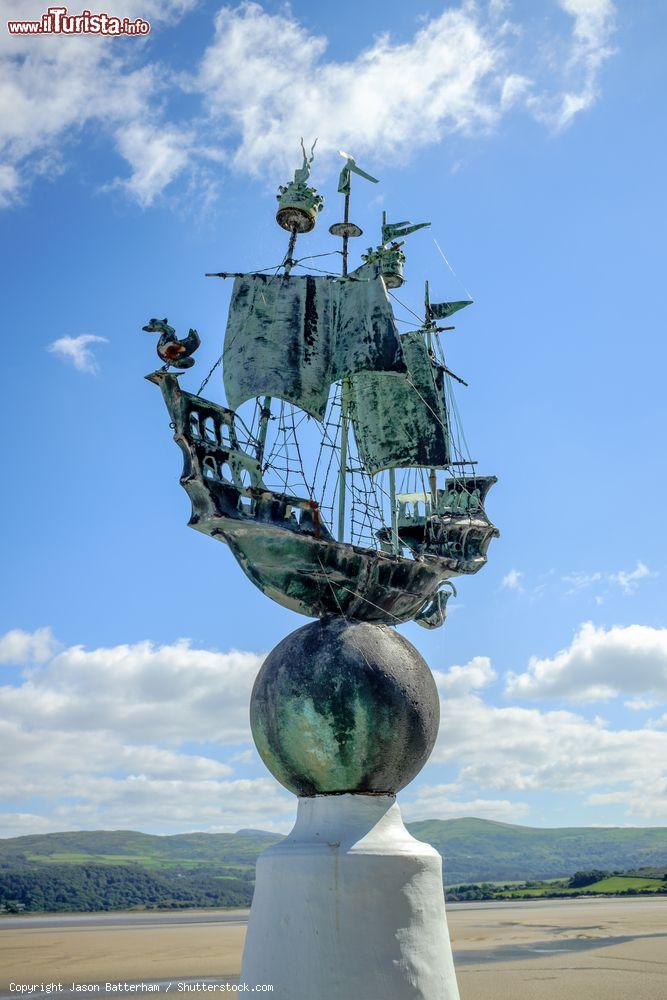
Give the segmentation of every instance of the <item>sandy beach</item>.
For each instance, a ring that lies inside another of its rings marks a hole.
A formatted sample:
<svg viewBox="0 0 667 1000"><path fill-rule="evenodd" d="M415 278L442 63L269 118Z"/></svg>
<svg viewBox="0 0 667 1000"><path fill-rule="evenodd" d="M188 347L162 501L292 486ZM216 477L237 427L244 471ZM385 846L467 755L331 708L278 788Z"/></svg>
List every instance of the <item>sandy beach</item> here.
<svg viewBox="0 0 667 1000"><path fill-rule="evenodd" d="M649 899L596 899L450 905L448 911L462 1000L574 1000L662 1000L667 994L667 898ZM184 911L153 914L106 914L0 918L0 998L10 995L10 983L103 983L108 980L159 982L164 993L167 982L200 978L220 981L238 976L247 911Z"/></svg>
<svg viewBox="0 0 667 1000"><path fill-rule="evenodd" d="M647 900L617 899L565 900L449 906L449 920L462 1000L584 1000L662 1000L667 994L667 898Z"/></svg>

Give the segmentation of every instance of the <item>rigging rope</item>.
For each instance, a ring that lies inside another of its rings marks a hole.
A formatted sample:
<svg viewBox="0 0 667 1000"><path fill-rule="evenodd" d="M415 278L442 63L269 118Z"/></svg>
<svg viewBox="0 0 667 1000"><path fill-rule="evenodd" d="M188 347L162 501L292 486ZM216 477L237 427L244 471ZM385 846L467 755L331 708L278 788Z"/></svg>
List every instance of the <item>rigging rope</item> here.
<svg viewBox="0 0 667 1000"><path fill-rule="evenodd" d="M223 358L223 354L221 354L217 360L213 365L207 375L204 379L195 395L199 397L210 379L213 373L216 369L221 363Z"/></svg>
<svg viewBox="0 0 667 1000"><path fill-rule="evenodd" d="M434 237L433 241L441 256L454 277L467 294L468 298L472 300L473 296L457 274L440 247L436 239Z"/></svg>
<svg viewBox="0 0 667 1000"><path fill-rule="evenodd" d="M400 300L392 291L388 289L389 295L403 308L414 316L417 320L421 328L424 324L424 321L423 317L419 316L415 311Z"/></svg>

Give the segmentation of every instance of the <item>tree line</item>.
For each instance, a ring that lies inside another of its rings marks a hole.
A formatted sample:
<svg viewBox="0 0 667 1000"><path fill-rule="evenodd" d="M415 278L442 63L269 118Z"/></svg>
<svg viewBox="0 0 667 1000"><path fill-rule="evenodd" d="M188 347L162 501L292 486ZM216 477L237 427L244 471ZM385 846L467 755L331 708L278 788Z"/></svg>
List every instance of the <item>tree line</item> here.
<svg viewBox="0 0 667 1000"><path fill-rule="evenodd" d="M245 907L250 905L254 884L254 872L229 874L225 869L205 869L161 870L154 873L139 865L69 864L49 863L0 869L0 911L8 912L73 911L96 911L138 908Z"/></svg>

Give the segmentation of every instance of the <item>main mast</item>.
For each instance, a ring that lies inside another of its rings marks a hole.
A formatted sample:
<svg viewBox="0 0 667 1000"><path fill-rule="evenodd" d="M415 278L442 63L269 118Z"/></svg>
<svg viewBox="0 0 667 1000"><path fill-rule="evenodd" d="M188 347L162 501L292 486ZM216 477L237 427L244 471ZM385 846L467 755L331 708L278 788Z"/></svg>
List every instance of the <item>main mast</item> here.
<svg viewBox="0 0 667 1000"><path fill-rule="evenodd" d="M430 313L430 306L429 283L426 279L425 286L424 308L425 312L424 326L426 337L426 341L429 357L433 356L433 335L434 325ZM431 509L434 514L437 508L437 477L435 468L431 467L428 474L429 486L429 490L431 498Z"/></svg>
<svg viewBox="0 0 667 1000"><path fill-rule="evenodd" d="M309 232L314 228L319 211L323 209L323 199L308 182L317 139L312 145L308 155L306 151L303 138L300 139L303 158L301 167L296 169L292 181L280 186L276 195L279 205L276 215L276 220L279 226L290 233L288 248L281 266L285 277L289 278L292 269L296 263L294 253L297 235ZM261 405L257 402L260 412L257 436L256 455L258 463L262 465L263 461L269 422L272 418L271 407L273 398L266 394Z"/></svg>
<svg viewBox="0 0 667 1000"><path fill-rule="evenodd" d="M344 194L344 215L343 222L333 224L328 231L333 235L342 238L342 277L348 277L348 246L349 238L355 238L363 235L363 230L349 220L351 185L351 176L353 172L373 183L378 183L378 180L357 166L354 158L349 154L341 151L341 155L347 159L339 177L338 192ZM338 492L338 505L337 536L339 541L345 541L345 529L347 478L347 466L350 398L349 378L345 376L341 383L341 420L340 465Z"/></svg>

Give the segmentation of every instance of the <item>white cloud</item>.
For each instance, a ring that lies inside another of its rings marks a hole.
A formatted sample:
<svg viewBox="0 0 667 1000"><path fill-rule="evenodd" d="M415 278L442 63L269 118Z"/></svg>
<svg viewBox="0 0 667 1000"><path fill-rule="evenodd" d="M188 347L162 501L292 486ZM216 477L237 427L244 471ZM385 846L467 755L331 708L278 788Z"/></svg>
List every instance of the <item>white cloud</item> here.
<svg viewBox="0 0 667 1000"><path fill-rule="evenodd" d="M8 660L25 664L21 682L0 686L0 796L13 811L5 831L118 827L165 831L251 827L286 829L295 800L268 777L237 778L234 767L254 762L247 715L250 691L263 657L252 652L203 650L186 641L161 646L146 642L94 649L73 646L54 652L49 630L26 633L15 630L0 639ZM614 728L602 719L589 719L578 713L491 704L485 692L497 675L487 656L434 673L441 695L441 729L429 768L442 766L452 778L447 785L435 780L405 792L403 800L407 817L478 815L512 822L529 817L532 796L562 794L571 805L584 800L593 808L621 813L630 822L667 819L665 800L646 791L661 789L667 757L667 734L659 717L642 728ZM604 630L588 625L542 671L529 664L529 688L538 683L553 693L552 670L558 675L556 686L561 691L597 690L602 682L621 691L621 681L667 691L667 631L640 626ZM627 670L627 651L636 658ZM31 828L31 814L41 817Z"/></svg>
<svg viewBox="0 0 667 1000"><path fill-rule="evenodd" d="M632 571L620 571L610 575L610 581L618 585L627 595L636 592L640 580L652 575L647 566L643 562L638 562L636 568Z"/></svg>
<svg viewBox="0 0 667 1000"><path fill-rule="evenodd" d="M51 630L43 629L31 634L14 630L0 638L0 652L7 661L27 664L21 683L0 686L0 799L14 803L21 800L31 807L9 817L0 813L0 835L82 827L137 828L176 832L187 829L236 829L241 826L284 828L292 815L295 800L268 777L238 779L234 775L234 763L246 763L250 736L248 717L249 694L262 658L256 654L237 652L222 653L193 648L186 640L165 647L144 643L89 650L77 645L55 653ZM237 751L226 760L219 759L227 746ZM36 801L40 819L32 822Z"/></svg>
<svg viewBox="0 0 667 1000"><path fill-rule="evenodd" d="M553 118L556 125L561 128L567 126L577 114L589 108L598 97L598 77L603 64L613 53L610 42L614 29L616 7L610 0L559 0L560 7L573 18L571 51L565 66L565 71L570 82L576 85L567 89L560 99L560 104Z"/></svg>
<svg viewBox="0 0 667 1000"><path fill-rule="evenodd" d="M623 593L629 596L635 594L641 580L658 575L651 571L643 562L638 561L634 570L621 570L609 573L576 571L561 578L568 588L566 592L567 596L576 595L587 588L602 586L602 593L597 593L594 598L595 603L599 606L605 602L605 596L608 596L610 587L619 587Z"/></svg>
<svg viewBox="0 0 667 1000"><path fill-rule="evenodd" d="M591 720L572 712L493 706L474 694L455 701L443 701L441 734L434 752L434 760L443 763L456 762L461 769L457 780L492 789L521 791L531 789L570 790L638 779L646 772L646 755L652 749L644 730L611 730L601 719ZM660 736L653 743L655 767L662 770L667 741Z"/></svg>
<svg viewBox="0 0 667 1000"><path fill-rule="evenodd" d="M613 794L618 807L630 821L661 816L667 821L667 801L655 802L649 814L645 788L664 780L667 757L667 732L644 729L613 729L601 718L590 720L581 715L565 711L544 711L513 706L501 707L490 704L473 692L457 698L443 698L441 705L441 728L430 764L443 764L456 771L455 783L434 795L433 816L437 797L441 808L461 815L460 789L466 789L466 800L493 803L486 816L511 820L526 815L525 802L511 803L503 813L505 801L489 797L489 791L513 792L526 795L546 792L566 795L571 807L582 793L589 794L588 803L602 805L602 800L594 802L591 796Z"/></svg>
<svg viewBox="0 0 667 1000"><path fill-rule="evenodd" d="M6 208L16 200L20 188L21 182L19 173L15 166L8 164L0 164L0 208Z"/></svg>
<svg viewBox="0 0 667 1000"><path fill-rule="evenodd" d="M32 814L0 813L0 837L73 829L134 829L178 833L199 830L234 831L242 827L284 829L289 827L295 805L294 797L285 792L270 778L232 780L203 779L193 775L178 779L156 779L140 773L116 777L108 774L86 775L68 773L67 780L56 781L50 790L33 792L39 799L43 813Z"/></svg>
<svg viewBox="0 0 667 1000"><path fill-rule="evenodd" d="M528 94L532 82L526 77L519 74L511 74L504 79L500 96L500 107L503 112L509 111L513 107L523 98Z"/></svg>
<svg viewBox="0 0 667 1000"><path fill-rule="evenodd" d="M545 61L522 56L513 41L522 30L505 19L505 4L495 2L482 6L466 1L431 18L407 41L394 40L386 32L353 57L339 61L327 56L327 39L308 30L287 10L272 15L256 2L221 8L216 18L216 34L202 61L197 83L213 116L218 115L235 139L233 162L238 169L258 175L268 168L286 170L293 166L297 136L319 137L320 154L350 148L357 155L393 162L453 134L484 133L496 127L504 114L519 104L527 105L540 117L561 128L595 100L599 70L611 52L607 44L613 29L613 4L608 0L560 0L559 5L573 20L569 41L551 41L557 53L552 79L543 79L548 71ZM539 95L534 93L536 73L547 90ZM554 75L560 78L562 89L554 93Z"/></svg>
<svg viewBox="0 0 667 1000"><path fill-rule="evenodd" d="M11 663L17 665L23 665L31 663L43 663L51 657L57 648L57 644L51 629L43 626L30 633L20 629L12 629L0 637L0 663Z"/></svg>
<svg viewBox="0 0 667 1000"><path fill-rule="evenodd" d="M577 571L562 577L562 581L567 584L569 588L567 594L574 594L604 580L601 572L588 573L581 571Z"/></svg>
<svg viewBox="0 0 667 1000"><path fill-rule="evenodd" d="M438 818L439 819L470 817L484 818L501 822L515 823L528 814L530 808L527 803L510 801L506 799L489 799L479 798L468 800L461 800L452 796L461 791L458 786L442 785L422 785L413 794L405 793L401 798L401 810L406 819L413 820Z"/></svg>
<svg viewBox="0 0 667 1000"><path fill-rule="evenodd" d="M62 831L64 827L57 820L33 813L7 812L1 811L0 816L0 837L7 838Z"/></svg>
<svg viewBox="0 0 667 1000"><path fill-rule="evenodd" d="M446 696L456 697L467 693L472 690L479 689L491 683L497 676L488 657L476 656L464 666L454 665L447 672L433 671L433 675L439 690Z"/></svg>
<svg viewBox="0 0 667 1000"><path fill-rule="evenodd" d="M30 729L55 729L82 732L107 730L133 741L139 732L145 741L156 740L172 745L187 741L212 741L225 746L249 742L248 703L253 682L262 660L257 654L239 652L219 653L192 647L188 641L183 640L171 645L156 646L148 642L87 650L80 646L67 647L41 669L30 671L20 687L8 685L0 689L0 712L5 719L13 720Z"/></svg>
<svg viewBox="0 0 667 1000"><path fill-rule="evenodd" d="M526 673L508 675L506 693L510 696L537 698L557 697L578 700L593 700L613 697L621 693L667 695L667 629L638 625L624 627L598 628L589 622L582 625L569 646L549 658L531 657Z"/></svg>
<svg viewBox="0 0 667 1000"><path fill-rule="evenodd" d="M663 776L647 776L645 781L637 783L633 793L627 814L631 818L645 821L663 823L667 820L667 778ZM621 807L628 806L627 795L622 791L592 793L586 800L588 805L606 807Z"/></svg>
<svg viewBox="0 0 667 1000"><path fill-rule="evenodd" d="M203 162L228 158L236 169L255 176L292 169L299 136L320 137L321 169L326 169L339 146L380 163L394 163L449 136L489 133L510 110L523 107L559 128L596 100L600 68L609 55L614 7L610 0L557 0L571 20L567 39L526 37L523 53L516 40L523 30L506 20L507 5L499 0L478 4L465 0L426 20L412 36L401 40L384 33L344 60L327 55L328 40L300 23L287 7L274 14L255 2L221 7L215 19L215 37L190 75L152 60L153 39L162 26L174 24L196 4L196 0L118 0L113 13L149 19L152 35L111 45L109 39L92 37L55 37L3 36L0 40L0 155L0 206L18 200L34 176L54 176L66 166L71 147L91 128L110 140L130 167L130 177L101 185L106 189L120 186L142 206L148 206L178 178L193 177L208 198L212 179ZM203 107L194 106L185 127L170 113L185 91ZM18 19L36 14L32 0L15 0L12 14ZM547 45L553 53L551 60L535 59L532 53ZM210 135L218 132L226 149L211 149Z"/></svg>
<svg viewBox="0 0 667 1000"><path fill-rule="evenodd" d="M512 568L501 580L501 587L519 592L523 592L523 586L521 582L524 575L522 572Z"/></svg>
<svg viewBox="0 0 667 1000"><path fill-rule="evenodd" d="M287 826L295 807L294 797L282 791L272 779L265 778L225 781L188 779L172 780L154 780L142 775L131 775L120 780L110 777L98 777L75 788L75 801L57 807L54 813L72 828L99 828L100 822L105 828L120 829L134 828L179 832L212 829L234 831L242 827L262 827L265 817L270 822L276 815L283 817Z"/></svg>
<svg viewBox="0 0 667 1000"><path fill-rule="evenodd" d="M146 61L150 48L141 38L127 38L116 44L113 39L90 36L18 36L0 32L0 156L5 164L0 171L0 205L14 203L35 176L54 177L67 161L70 145L79 140L85 126L94 126L110 137L118 136L121 156L127 151L124 134L138 123L148 130L162 121L161 101L172 72ZM154 137L144 145L142 155L131 147L133 174L128 183L131 192L139 194L142 205L148 202L175 176L176 168L164 169L164 148ZM113 9L114 15L149 19L154 29L164 23L174 23L195 4L196 0L118 0ZM12 19L34 19L36 11L32 0L12 0ZM183 150L179 150L179 169L183 167ZM166 135L173 134L173 128L166 127Z"/></svg>
<svg viewBox="0 0 667 1000"><path fill-rule="evenodd" d="M79 371L91 374L98 374L99 366L90 345L94 343L108 343L107 338L90 334L83 334L75 337L67 335L57 339L48 345L47 349L50 353L54 353L64 361L70 363Z"/></svg>
<svg viewBox="0 0 667 1000"><path fill-rule="evenodd" d="M644 711L652 709L657 703L654 699L636 698L635 699L631 699L624 702L625 707L633 711Z"/></svg>
<svg viewBox="0 0 667 1000"><path fill-rule="evenodd" d="M620 569L615 573L602 573L598 571L594 573L588 573L580 571L561 577L562 581L568 586L567 594L576 594L597 584L612 585L620 588L626 594L635 594L639 585L639 581L651 576L657 576L642 562L638 562L633 570ZM596 598L597 603L602 604L605 599L599 594Z"/></svg>
<svg viewBox="0 0 667 1000"><path fill-rule="evenodd" d="M196 780L218 780L229 777L233 772L231 765L194 753L179 753L171 749L148 744L129 744L110 731L45 728L32 729L15 721L1 720L0 725L0 746L2 753L0 764L0 793L10 798L19 786L22 794L44 796L71 795L73 788L79 789L100 775L121 774L159 781ZM85 754L81 753L82 742L85 747Z"/></svg>
<svg viewBox="0 0 667 1000"><path fill-rule="evenodd" d="M121 184L143 207L151 205L155 199L188 165L190 158L189 146L195 141L192 132L165 125L154 125L136 121L121 127L117 133L118 150L131 167L131 177Z"/></svg>
<svg viewBox="0 0 667 1000"><path fill-rule="evenodd" d="M498 121L500 93L507 73L503 68L504 58L494 26L486 26L471 4L449 9L431 20L406 43L395 42L385 33L348 62L326 58L327 39L310 33L287 11L270 15L257 3L244 3L235 8L223 7L216 17L216 36L202 60L198 82L212 112L228 122L238 137L233 163L238 168L258 175L269 165L289 169L293 163L298 136L317 137L321 155L349 147L359 156L372 153L375 158L404 157L413 149L438 141L448 132L468 132L493 126Z"/></svg>

